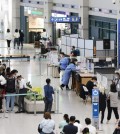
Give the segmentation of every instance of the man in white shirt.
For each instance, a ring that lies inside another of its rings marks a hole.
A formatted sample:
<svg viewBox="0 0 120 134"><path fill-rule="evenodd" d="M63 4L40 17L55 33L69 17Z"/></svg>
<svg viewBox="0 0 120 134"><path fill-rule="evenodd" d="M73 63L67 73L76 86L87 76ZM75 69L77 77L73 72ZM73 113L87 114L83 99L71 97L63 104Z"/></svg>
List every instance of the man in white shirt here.
<svg viewBox="0 0 120 134"><path fill-rule="evenodd" d="M87 129L88 127L89 129L90 134L96 134L96 128L95 127L91 125L91 119L90 118L86 118L85 121Z"/></svg>
<svg viewBox="0 0 120 134"><path fill-rule="evenodd" d="M23 77L21 75L17 77L17 81L19 90L19 94L26 94L27 93L26 86L25 78L24 80ZM19 108L17 112L15 113L18 113L25 112L24 107L24 95L20 95L19 98L19 102L18 100L19 104ZM22 111L21 112L21 110L22 110Z"/></svg>
<svg viewBox="0 0 120 134"><path fill-rule="evenodd" d="M82 130L83 130L83 126L81 125L79 120L75 120L74 126L77 126L78 127L78 131L77 134L81 134Z"/></svg>
<svg viewBox="0 0 120 134"><path fill-rule="evenodd" d="M2 99L3 99L2 95L4 87L5 83L6 85L6 80L1 74L0 76L0 113L3 112L2 107Z"/></svg>

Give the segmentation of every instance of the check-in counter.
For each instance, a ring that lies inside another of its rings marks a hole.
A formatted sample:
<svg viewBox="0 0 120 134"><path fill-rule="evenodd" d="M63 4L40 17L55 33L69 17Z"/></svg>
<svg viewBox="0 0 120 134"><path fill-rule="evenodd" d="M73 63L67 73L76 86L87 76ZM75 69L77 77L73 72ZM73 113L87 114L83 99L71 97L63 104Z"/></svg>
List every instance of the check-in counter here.
<svg viewBox="0 0 120 134"><path fill-rule="evenodd" d="M77 95L79 93L80 89L80 84L82 84L86 85L87 82L92 79L93 76L94 78L95 74L93 73L83 73L77 72L73 72L72 75L72 81L71 90L72 88L75 92L76 90ZM76 76L79 74L80 77Z"/></svg>

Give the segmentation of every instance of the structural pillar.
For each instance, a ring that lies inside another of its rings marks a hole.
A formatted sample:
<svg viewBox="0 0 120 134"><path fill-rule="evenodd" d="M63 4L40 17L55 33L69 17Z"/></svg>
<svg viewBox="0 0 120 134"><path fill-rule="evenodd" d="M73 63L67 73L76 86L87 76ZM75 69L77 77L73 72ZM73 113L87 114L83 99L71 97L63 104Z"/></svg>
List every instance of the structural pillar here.
<svg viewBox="0 0 120 134"><path fill-rule="evenodd" d="M87 40L89 33L88 35L89 31L88 27L89 17L89 0L80 0L81 5L80 10L79 16L81 17L81 24L79 25L79 29L80 37L82 38L86 38Z"/></svg>
<svg viewBox="0 0 120 134"><path fill-rule="evenodd" d="M51 11L53 7L53 0L45 0L44 7L44 26L48 35L48 37L52 37L52 23L50 23Z"/></svg>
<svg viewBox="0 0 120 134"><path fill-rule="evenodd" d="M12 31L14 34L15 29L20 29L20 0L12 0Z"/></svg>

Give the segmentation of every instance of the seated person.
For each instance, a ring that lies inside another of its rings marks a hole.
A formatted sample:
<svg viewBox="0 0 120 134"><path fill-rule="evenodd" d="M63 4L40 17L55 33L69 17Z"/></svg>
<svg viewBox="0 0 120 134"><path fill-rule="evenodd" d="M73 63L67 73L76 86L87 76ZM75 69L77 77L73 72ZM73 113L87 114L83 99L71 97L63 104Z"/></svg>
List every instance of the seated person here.
<svg viewBox="0 0 120 134"><path fill-rule="evenodd" d="M82 134L91 134L89 132L89 128L84 128L82 132Z"/></svg>
<svg viewBox="0 0 120 134"><path fill-rule="evenodd" d="M92 78L92 79L87 82L86 86L88 90L90 96L92 96L92 89L96 86L97 82L97 78L95 77Z"/></svg>
<svg viewBox="0 0 120 134"><path fill-rule="evenodd" d="M118 125L114 131L113 134L120 134L120 122L119 120Z"/></svg>
<svg viewBox="0 0 120 134"><path fill-rule="evenodd" d="M92 134L96 134L96 128L95 127L91 125L91 119L90 118L86 118L85 120L86 128L90 129L89 130L89 133Z"/></svg>
<svg viewBox="0 0 120 134"><path fill-rule="evenodd" d="M80 98L82 98L85 103L86 101L86 97L88 94L88 90L84 84L81 84L80 87L80 95L79 93Z"/></svg>

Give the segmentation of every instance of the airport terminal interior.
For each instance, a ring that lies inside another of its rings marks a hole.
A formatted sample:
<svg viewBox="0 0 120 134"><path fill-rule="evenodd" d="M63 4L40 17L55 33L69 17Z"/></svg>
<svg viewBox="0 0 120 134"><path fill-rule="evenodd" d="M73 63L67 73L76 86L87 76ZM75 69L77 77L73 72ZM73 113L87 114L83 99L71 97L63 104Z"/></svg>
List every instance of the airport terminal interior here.
<svg viewBox="0 0 120 134"><path fill-rule="evenodd" d="M120 0L102 0L98 1L94 0L68 0L64 1L54 0L4 0L0 2L0 134L79 134L120 134L120 122L119 118L120 112L120 51ZM52 118L55 122L55 128L50 126L49 123L45 124L46 130L42 127L42 132L38 132L38 126L41 127L41 123L45 117L46 112L50 113ZM77 126L77 132L74 132L74 128L69 130L65 129L66 126L70 127L71 123L75 128L75 119L80 121L81 128ZM70 118L69 122L64 123L63 130L60 128L60 124L65 114L68 114ZM86 117L91 120L91 125L87 125L85 121ZM45 89L46 80L51 80L50 84L53 88L49 87L49 83ZM52 101L52 108L44 109ZM101 122L101 116L102 110L104 113L104 120ZM108 113L110 114L112 109L112 115L108 119ZM12 86L12 79L14 82L14 86ZM74 122L71 118L75 116ZM54 89L54 94L50 90ZM92 83L92 88L90 87L90 83Z"/></svg>

